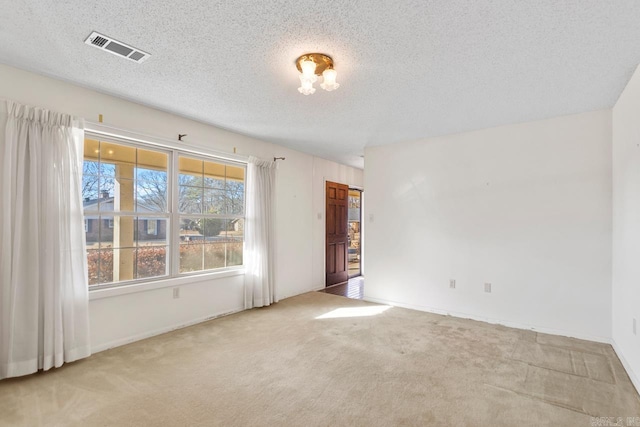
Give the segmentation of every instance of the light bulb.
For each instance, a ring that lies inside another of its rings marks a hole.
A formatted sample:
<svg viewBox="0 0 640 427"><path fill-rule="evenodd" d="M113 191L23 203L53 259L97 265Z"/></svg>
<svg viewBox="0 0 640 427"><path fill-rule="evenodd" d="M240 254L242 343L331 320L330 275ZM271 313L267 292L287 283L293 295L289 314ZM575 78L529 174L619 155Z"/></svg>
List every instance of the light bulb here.
<svg viewBox="0 0 640 427"><path fill-rule="evenodd" d="M323 73L324 82L321 85L322 89L328 91L332 91L336 89L340 86L336 81L337 73L333 68L327 68Z"/></svg>

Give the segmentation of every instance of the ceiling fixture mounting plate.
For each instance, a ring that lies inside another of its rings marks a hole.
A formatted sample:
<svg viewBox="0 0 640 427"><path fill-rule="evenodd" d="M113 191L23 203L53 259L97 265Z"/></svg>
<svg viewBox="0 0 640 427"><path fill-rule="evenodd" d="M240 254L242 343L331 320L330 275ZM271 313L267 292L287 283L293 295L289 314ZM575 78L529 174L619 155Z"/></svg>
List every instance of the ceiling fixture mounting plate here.
<svg viewBox="0 0 640 427"><path fill-rule="evenodd" d="M152 55L132 46L116 40L112 38L94 31L85 39L85 44L92 46L99 49L127 59L137 63L141 63L147 60Z"/></svg>
<svg viewBox="0 0 640 427"><path fill-rule="evenodd" d="M303 72L300 62L309 60L313 61L316 65L315 74L319 76L322 75L323 71L328 68L333 68L333 61L331 57L327 55L319 53L309 53L299 57L296 61L296 66L299 72Z"/></svg>

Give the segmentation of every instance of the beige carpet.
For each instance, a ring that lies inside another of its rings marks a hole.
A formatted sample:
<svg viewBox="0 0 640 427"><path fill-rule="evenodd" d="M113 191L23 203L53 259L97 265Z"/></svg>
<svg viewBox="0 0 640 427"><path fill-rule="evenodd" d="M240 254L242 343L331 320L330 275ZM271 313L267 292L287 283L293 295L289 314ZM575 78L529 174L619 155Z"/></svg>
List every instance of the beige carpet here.
<svg viewBox="0 0 640 427"><path fill-rule="evenodd" d="M0 425L24 426L51 425L106 426L259 426L391 426L395 425L518 426L538 425L591 426L591 416L640 417L640 399L610 346L392 307L369 317L315 318L342 307L336 315L378 312L374 304L321 293L308 293L267 308L240 313L104 352L54 371L0 382Z"/></svg>

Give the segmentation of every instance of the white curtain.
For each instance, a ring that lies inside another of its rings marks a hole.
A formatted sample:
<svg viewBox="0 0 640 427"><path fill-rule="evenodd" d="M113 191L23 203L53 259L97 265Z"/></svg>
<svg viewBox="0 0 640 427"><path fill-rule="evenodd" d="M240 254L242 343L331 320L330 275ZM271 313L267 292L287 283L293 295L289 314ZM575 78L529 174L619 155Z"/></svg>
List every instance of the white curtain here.
<svg viewBox="0 0 640 427"><path fill-rule="evenodd" d="M274 217L275 173L276 163L251 157L248 164L247 175L247 189L245 239L245 308L262 307L277 302L274 279Z"/></svg>
<svg viewBox="0 0 640 427"><path fill-rule="evenodd" d="M29 374L41 369L46 370L90 355L88 308L87 265L85 251L81 189L84 129L82 121L70 116L7 101L8 114L5 137L0 149L0 379Z"/></svg>

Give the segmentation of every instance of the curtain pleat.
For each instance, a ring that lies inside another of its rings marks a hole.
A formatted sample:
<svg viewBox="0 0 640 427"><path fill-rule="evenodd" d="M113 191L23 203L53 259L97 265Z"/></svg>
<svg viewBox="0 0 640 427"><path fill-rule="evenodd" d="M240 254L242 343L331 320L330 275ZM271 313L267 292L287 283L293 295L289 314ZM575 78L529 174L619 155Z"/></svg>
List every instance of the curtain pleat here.
<svg viewBox="0 0 640 427"><path fill-rule="evenodd" d="M251 157L248 164L247 173L247 191L245 237L245 309L267 306L277 301L274 276L274 211L275 183L275 162L266 161Z"/></svg>
<svg viewBox="0 0 640 427"><path fill-rule="evenodd" d="M8 115L4 142L1 148L0 243L0 379L30 374L40 369L46 370L90 355L87 272L81 192L84 133L82 121L71 116L7 101Z"/></svg>

